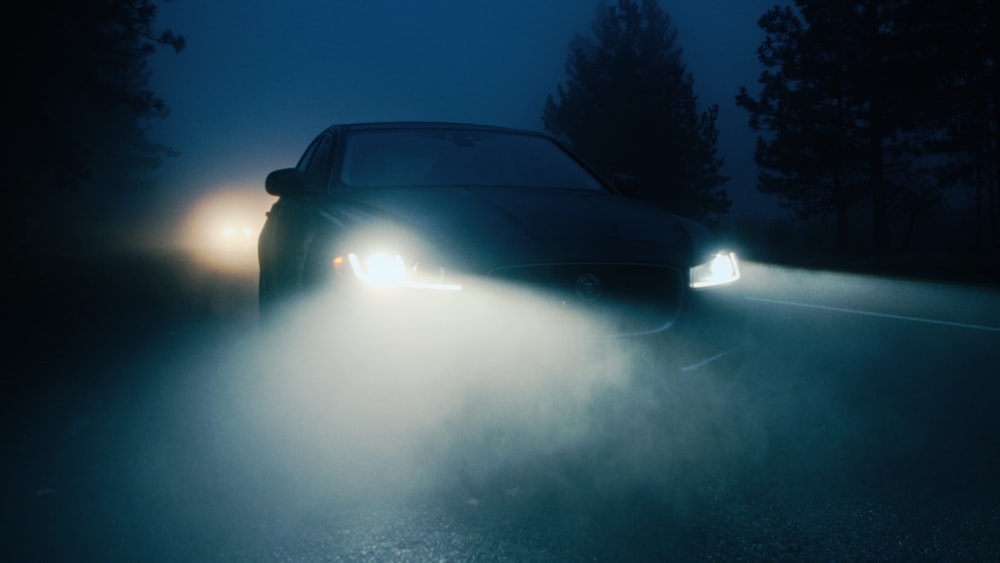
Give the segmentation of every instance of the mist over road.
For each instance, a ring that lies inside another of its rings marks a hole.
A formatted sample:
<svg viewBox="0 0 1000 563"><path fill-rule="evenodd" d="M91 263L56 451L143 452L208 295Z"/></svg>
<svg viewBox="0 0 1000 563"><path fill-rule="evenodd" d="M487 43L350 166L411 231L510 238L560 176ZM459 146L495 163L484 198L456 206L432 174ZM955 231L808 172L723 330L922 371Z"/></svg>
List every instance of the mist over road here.
<svg viewBox="0 0 1000 563"><path fill-rule="evenodd" d="M319 307L308 307L289 330L262 334L255 325L255 277L201 269L181 258L106 261L86 269L26 318L4 386L3 554L5 560L208 561L699 559L834 560L994 560L1000 558L1000 385L1000 294L997 290L747 265L746 284L750 352L740 372L662 378L643 350L618 341L579 345L546 337L548 327L499 334L482 324L442 333L437 326L388 325L375 313L335 320Z"/></svg>

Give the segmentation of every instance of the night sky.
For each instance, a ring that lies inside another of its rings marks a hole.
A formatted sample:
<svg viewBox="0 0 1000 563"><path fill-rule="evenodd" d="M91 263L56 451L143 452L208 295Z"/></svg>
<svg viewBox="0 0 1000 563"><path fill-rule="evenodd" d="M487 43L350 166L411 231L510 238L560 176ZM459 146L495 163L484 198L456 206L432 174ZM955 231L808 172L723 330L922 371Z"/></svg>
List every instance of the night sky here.
<svg viewBox="0 0 1000 563"><path fill-rule="evenodd" d="M160 175L163 206L190 206L201 197L221 189L257 194L266 205L262 181L269 171L293 165L310 140L328 125L341 122L393 120L465 121L542 130L541 114L547 96L565 81L564 67L569 44L576 33L590 33L597 0L420 1L370 0L363 2L304 0L292 4L273 0L179 0L161 5L156 25L185 35L188 47L178 56L165 47L151 58L151 86L171 106L171 116L153 124L152 137L183 153L163 166ZM701 107L719 104L719 151L726 160L725 172L731 179L726 188L734 202L730 219L770 217L778 213L772 201L755 192L756 170L752 158L755 135L747 125L747 116L732 100L742 84L754 91L760 70L754 53L764 36L755 23L775 0L660 0L673 21Z"/></svg>

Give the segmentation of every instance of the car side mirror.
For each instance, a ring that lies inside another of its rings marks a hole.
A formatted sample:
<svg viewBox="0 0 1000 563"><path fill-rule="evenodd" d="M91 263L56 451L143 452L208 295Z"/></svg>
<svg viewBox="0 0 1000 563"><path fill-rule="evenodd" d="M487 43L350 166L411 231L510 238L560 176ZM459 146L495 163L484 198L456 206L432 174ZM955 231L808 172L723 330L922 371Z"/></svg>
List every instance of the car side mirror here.
<svg viewBox="0 0 1000 563"><path fill-rule="evenodd" d="M638 198L641 193L641 187L639 181L634 177L624 174L615 174L613 177L613 184L616 190L627 197Z"/></svg>
<svg viewBox="0 0 1000 563"><path fill-rule="evenodd" d="M272 172L266 177L265 184L265 188L268 194L279 196L289 196L304 193L306 190L306 185L304 173L297 168L286 168L277 170Z"/></svg>

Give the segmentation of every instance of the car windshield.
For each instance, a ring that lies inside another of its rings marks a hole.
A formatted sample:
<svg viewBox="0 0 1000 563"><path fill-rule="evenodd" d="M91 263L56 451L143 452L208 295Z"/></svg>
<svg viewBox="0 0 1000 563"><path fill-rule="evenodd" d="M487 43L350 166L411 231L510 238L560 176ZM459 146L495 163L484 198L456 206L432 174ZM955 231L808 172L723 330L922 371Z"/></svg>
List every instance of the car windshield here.
<svg viewBox="0 0 1000 563"><path fill-rule="evenodd" d="M547 138L534 135L506 132L435 128L429 129L354 131L347 141L340 174L343 184L364 187L389 186L407 186L524 187L599 190L603 189L599 181L557 145Z"/></svg>

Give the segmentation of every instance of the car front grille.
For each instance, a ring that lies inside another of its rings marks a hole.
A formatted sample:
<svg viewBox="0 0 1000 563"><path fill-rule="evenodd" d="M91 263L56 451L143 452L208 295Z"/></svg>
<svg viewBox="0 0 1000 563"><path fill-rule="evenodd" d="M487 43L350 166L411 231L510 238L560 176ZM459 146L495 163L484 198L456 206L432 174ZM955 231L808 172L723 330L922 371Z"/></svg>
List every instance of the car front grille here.
<svg viewBox="0 0 1000 563"><path fill-rule="evenodd" d="M542 296L545 300L569 312L582 313L595 320L602 333L610 335L627 335L648 333L666 329L678 318L683 297L684 279L677 269L657 265L605 263L558 263L513 266L498 268L491 272L491 277L497 280L526 287Z"/></svg>

